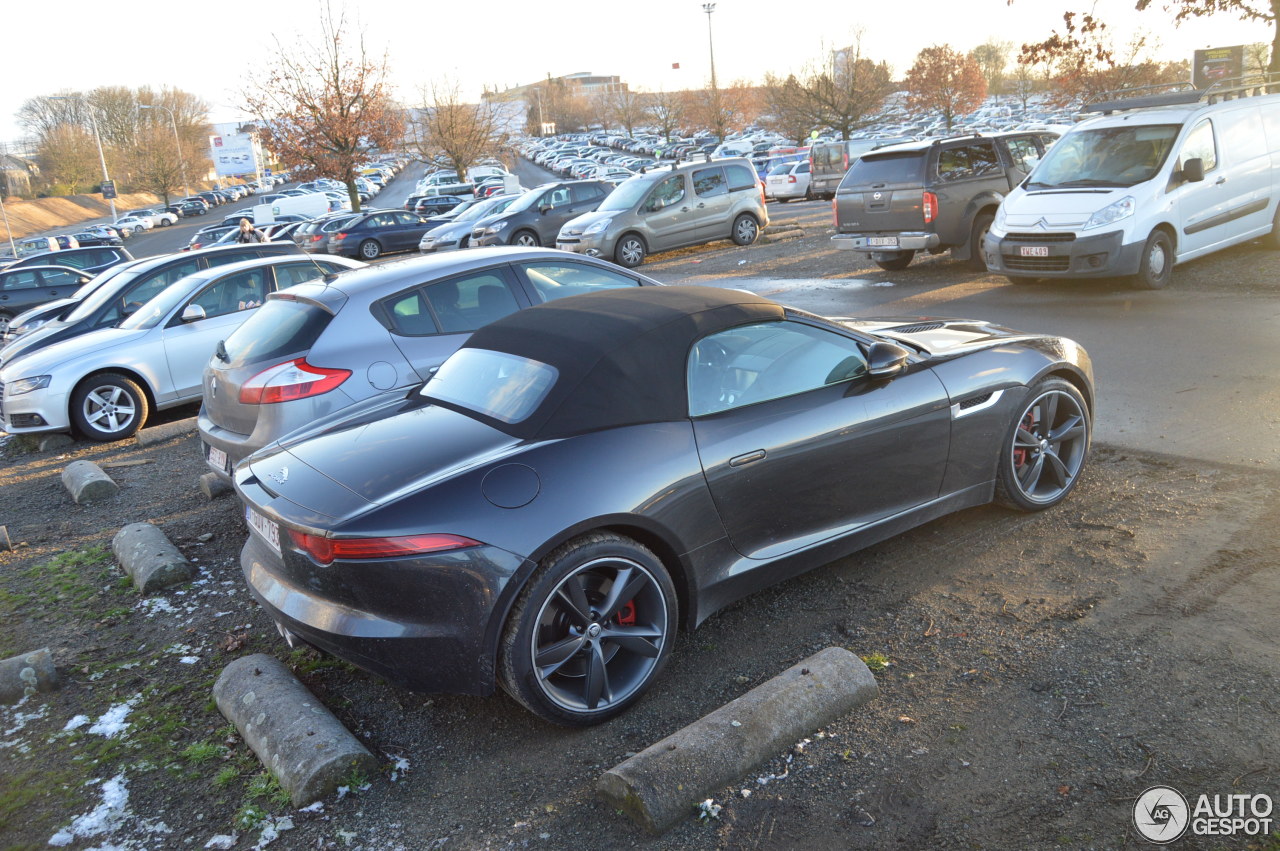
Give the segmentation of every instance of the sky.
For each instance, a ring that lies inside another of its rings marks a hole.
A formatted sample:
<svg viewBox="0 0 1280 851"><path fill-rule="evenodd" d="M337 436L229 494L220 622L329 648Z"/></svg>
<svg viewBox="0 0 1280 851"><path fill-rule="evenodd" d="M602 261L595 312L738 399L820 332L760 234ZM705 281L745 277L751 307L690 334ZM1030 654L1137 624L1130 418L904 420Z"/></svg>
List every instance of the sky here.
<svg viewBox="0 0 1280 851"><path fill-rule="evenodd" d="M700 0L583 3L560 0L488 0L476 6L383 0L345 0L349 29L362 31L370 53L386 52L399 99L408 106L419 105L423 86L449 77L461 83L463 94L477 98L484 87L501 88L574 72L619 76L634 89L665 90L703 87L709 76L708 17ZM318 35L322 0L276 0L260 5L223 6L135 0L121 13L103 14L100 0L64 0L51 31L8 40L1 54L5 84L0 89L0 142L22 137L14 115L27 98L102 85L176 87L205 99L214 123L245 119L238 94L272 55ZM710 17L717 79L723 85L739 79L757 81L767 72L785 74L852 42L859 26L864 56L889 62L898 76L904 74L921 48L942 43L964 52L992 38L1019 43L1043 39L1060 23L1063 10L1093 10L1117 32L1147 31L1159 40L1164 59L1189 58L1196 48L1272 40L1269 27L1223 14L1176 27L1159 8L1137 14L1131 0L906 0L873 3L826 0L792 7L777 0L718 0ZM194 14L228 12L239 8L223 26L197 32Z"/></svg>

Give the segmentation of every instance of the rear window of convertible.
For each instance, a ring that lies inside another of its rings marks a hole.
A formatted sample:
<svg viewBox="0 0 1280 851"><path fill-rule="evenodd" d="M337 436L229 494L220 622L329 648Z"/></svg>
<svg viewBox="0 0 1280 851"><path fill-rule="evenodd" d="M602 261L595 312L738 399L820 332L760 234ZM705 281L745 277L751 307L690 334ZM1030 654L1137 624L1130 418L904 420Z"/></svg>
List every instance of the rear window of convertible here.
<svg viewBox="0 0 1280 851"><path fill-rule="evenodd" d="M421 391L424 397L455 405L508 424L518 423L528 418L545 398L555 382L559 372L553 367L521 356L475 348L462 348L448 358Z"/></svg>

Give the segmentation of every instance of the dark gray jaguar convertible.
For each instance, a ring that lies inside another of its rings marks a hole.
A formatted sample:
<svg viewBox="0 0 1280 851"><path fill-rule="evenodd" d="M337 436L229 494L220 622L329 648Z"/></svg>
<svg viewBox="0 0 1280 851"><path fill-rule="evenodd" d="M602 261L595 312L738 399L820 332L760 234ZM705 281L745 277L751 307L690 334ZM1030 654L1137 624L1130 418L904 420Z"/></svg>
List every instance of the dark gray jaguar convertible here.
<svg viewBox="0 0 1280 851"><path fill-rule="evenodd" d="M534 713L553 722L586 726L613 717L640 698L666 663L678 623L691 628L740 597L955 510L994 501L1022 510L1042 510L1065 499L1082 474L1091 438L1092 372L1088 354L1070 339L1017 332L978 321L824 319L739 291L692 287L648 287L571 297L515 313L477 331L420 390L323 423L248 458L235 473L252 531L241 556L249 587L291 642L299 639L418 690L489 694L499 685Z"/></svg>

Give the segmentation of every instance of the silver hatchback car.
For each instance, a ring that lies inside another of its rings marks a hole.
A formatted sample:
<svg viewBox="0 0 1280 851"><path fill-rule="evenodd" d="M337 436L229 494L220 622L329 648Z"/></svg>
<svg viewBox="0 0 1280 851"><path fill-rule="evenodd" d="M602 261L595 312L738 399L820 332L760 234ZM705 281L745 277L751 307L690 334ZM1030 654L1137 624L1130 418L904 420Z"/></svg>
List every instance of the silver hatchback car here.
<svg viewBox="0 0 1280 851"><path fill-rule="evenodd" d="M265 304L219 346L203 371L203 403L197 420L205 459L212 470L229 483L233 466L251 453L326 416L422 382L479 327L521 309L566 296L602 289L654 285L658 282L606 262L547 249L489 247L389 262L347 273L331 281L315 281L269 296Z"/></svg>

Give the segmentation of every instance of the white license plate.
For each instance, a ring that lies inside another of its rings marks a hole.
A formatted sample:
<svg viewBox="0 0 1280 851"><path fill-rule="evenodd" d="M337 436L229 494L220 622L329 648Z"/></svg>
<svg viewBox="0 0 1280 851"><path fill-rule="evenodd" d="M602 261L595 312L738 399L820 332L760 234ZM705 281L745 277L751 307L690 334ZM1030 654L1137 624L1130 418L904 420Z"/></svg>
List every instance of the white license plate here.
<svg viewBox="0 0 1280 851"><path fill-rule="evenodd" d="M1025 257L1045 257L1049 256L1049 250L1048 246L1020 246L1020 256Z"/></svg>
<svg viewBox="0 0 1280 851"><path fill-rule="evenodd" d="M278 524L259 514L251 508L246 507L246 519L251 528L262 536L271 546L278 555L281 551L279 537L279 529Z"/></svg>
<svg viewBox="0 0 1280 851"><path fill-rule="evenodd" d="M867 239L868 246L881 247L891 247L896 248L898 245L898 237L871 237Z"/></svg>
<svg viewBox="0 0 1280 851"><path fill-rule="evenodd" d="M228 471L228 457L225 452L215 447L210 446L208 453L208 460L211 465L223 471Z"/></svg>

